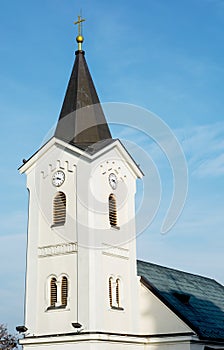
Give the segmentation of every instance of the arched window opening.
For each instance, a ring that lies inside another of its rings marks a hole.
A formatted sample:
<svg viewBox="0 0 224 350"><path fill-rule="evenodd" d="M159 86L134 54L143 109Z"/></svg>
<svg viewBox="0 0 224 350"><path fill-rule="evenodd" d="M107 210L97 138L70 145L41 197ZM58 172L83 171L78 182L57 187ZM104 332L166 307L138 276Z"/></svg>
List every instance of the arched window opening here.
<svg viewBox="0 0 224 350"><path fill-rule="evenodd" d="M113 280L111 276L109 279L109 303L111 308L113 304L112 291L112 282L113 284L112 280Z"/></svg>
<svg viewBox="0 0 224 350"><path fill-rule="evenodd" d="M120 280L118 279L116 279L116 306L119 307L120 307Z"/></svg>
<svg viewBox="0 0 224 350"><path fill-rule="evenodd" d="M114 310L124 310L124 309L121 305L122 301L121 294L121 282L120 278L118 278L110 277L108 281L109 293L109 304L111 309Z"/></svg>
<svg viewBox="0 0 224 350"><path fill-rule="evenodd" d="M62 192L58 192L54 198L53 205L53 224L56 225L64 225L66 220L66 197L64 193Z"/></svg>
<svg viewBox="0 0 224 350"><path fill-rule="evenodd" d="M61 305L65 307L67 306L68 292L68 281L67 277L63 276L62 278L61 285Z"/></svg>
<svg viewBox="0 0 224 350"><path fill-rule="evenodd" d="M55 307L57 302L57 283L56 278L52 277L54 278L51 278L50 285L50 305L51 307Z"/></svg>
<svg viewBox="0 0 224 350"><path fill-rule="evenodd" d="M112 194L110 194L109 199L109 221L111 226L113 227L117 227L117 215L116 200L115 196Z"/></svg>

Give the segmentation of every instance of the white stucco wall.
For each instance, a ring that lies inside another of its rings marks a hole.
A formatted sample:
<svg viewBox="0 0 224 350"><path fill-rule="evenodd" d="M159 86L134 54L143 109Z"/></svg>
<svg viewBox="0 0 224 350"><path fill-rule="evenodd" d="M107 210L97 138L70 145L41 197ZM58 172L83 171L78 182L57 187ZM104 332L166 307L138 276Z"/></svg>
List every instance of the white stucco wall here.
<svg viewBox="0 0 224 350"><path fill-rule="evenodd" d="M175 333L192 332L191 328L190 328L173 312L163 303L150 291L146 288L143 284L139 283L139 300L140 306L139 310L140 314L140 332L143 334L162 334Z"/></svg>
<svg viewBox="0 0 224 350"><path fill-rule="evenodd" d="M23 169L27 175L27 186L30 192L28 237L27 271L26 286L26 311L25 322L30 334L37 335L64 333L74 331L71 322L80 322L86 330L110 330L130 333L135 331L137 326L138 294L136 275L135 207L136 175L135 171L141 174L129 156L118 142L90 159L84 155L78 154L79 150L71 147L67 149L51 140L47 145L28 162ZM49 310L49 287L50 275L59 278L63 275L68 276L69 295L68 306L63 310L59 309ZM58 190L66 194L66 223L60 227L53 226L53 199ZM123 310L111 310L109 305L108 286L108 280L111 275L121 279L121 299ZM108 199L111 192L116 196L117 206L118 229L111 227L109 222L108 207ZM52 175L58 170L62 170L65 175L65 181L59 188L52 185ZM116 189L112 189L109 183L109 176L112 172L116 174L118 182Z"/></svg>
<svg viewBox="0 0 224 350"><path fill-rule="evenodd" d="M110 335L106 336L107 335L98 336L96 335L94 341L94 336L89 336L90 340L86 335L86 340L84 340L85 336L78 337L76 336L71 336L69 340L62 342L58 339L53 344L49 338L48 342L44 343L44 339L36 346L40 350L46 350L50 348L56 350L64 349L67 350L75 349L84 350L89 350L87 349L96 350L102 349L107 350L121 350L125 349L136 350L169 350L173 349L178 350L190 350L190 339L177 339L175 340L170 338L164 339L151 340L148 338L124 337L114 336ZM28 350L33 349L33 345L25 345L23 349Z"/></svg>

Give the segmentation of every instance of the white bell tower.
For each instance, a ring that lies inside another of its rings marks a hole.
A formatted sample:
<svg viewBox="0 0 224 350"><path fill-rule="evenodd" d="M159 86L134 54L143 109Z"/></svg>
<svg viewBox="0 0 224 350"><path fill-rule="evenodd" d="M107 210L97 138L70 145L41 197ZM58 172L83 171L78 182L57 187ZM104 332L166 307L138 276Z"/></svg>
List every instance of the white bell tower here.
<svg viewBox="0 0 224 350"><path fill-rule="evenodd" d="M81 45L83 38L80 33L77 39L79 46L54 137L50 140L20 168L20 172L27 174L27 187L29 191L29 201L25 317L26 334L20 342L25 349L71 349L98 349L101 342L104 349L111 349L104 340L116 335L135 334L138 327L138 295L136 263L135 214L136 179L143 177L140 170L119 140L112 139L110 132L85 60ZM123 348L120 343L115 348Z"/></svg>

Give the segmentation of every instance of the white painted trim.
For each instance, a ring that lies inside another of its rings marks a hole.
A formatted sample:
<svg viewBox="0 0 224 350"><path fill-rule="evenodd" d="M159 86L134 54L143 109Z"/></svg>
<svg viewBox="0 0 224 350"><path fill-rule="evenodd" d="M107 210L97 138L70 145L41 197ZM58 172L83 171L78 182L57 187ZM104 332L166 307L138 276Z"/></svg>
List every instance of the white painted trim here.
<svg viewBox="0 0 224 350"><path fill-rule="evenodd" d="M168 344L179 343L189 343L193 340L198 340L198 338L194 336L177 336L173 335L173 336L162 337L154 338L156 337L144 336L140 337L136 335L123 335L101 334L83 334L77 332L77 334L64 336L64 335L51 336L47 337L32 337L21 339L19 342L20 345L53 344L58 343L63 344L70 343L87 342L85 341L92 342L122 343L125 344L146 344L144 345L153 344L157 344L164 343Z"/></svg>
<svg viewBox="0 0 224 350"><path fill-rule="evenodd" d="M118 246L114 246L104 243L102 243L103 249L102 253L103 255L107 255L113 257L123 258L124 259L129 260L129 249L126 249Z"/></svg>
<svg viewBox="0 0 224 350"><path fill-rule="evenodd" d="M38 257L41 258L52 256L61 255L65 255L75 253L77 253L77 243L61 243L63 244L50 245L48 246L38 247Z"/></svg>
<svg viewBox="0 0 224 350"><path fill-rule="evenodd" d="M70 150L73 154L77 154L77 156L82 156L82 157L90 160L94 160L98 158L108 151L113 148L117 148L126 161L130 168L138 178L143 178L143 173L134 161L121 142L117 140L110 144L106 146L95 154L91 155L84 151L63 141L53 137L44 145L32 156L31 156L29 160L18 169L21 174L28 171L29 168L36 164L37 160L41 158L45 154L54 146L60 147L65 150Z"/></svg>

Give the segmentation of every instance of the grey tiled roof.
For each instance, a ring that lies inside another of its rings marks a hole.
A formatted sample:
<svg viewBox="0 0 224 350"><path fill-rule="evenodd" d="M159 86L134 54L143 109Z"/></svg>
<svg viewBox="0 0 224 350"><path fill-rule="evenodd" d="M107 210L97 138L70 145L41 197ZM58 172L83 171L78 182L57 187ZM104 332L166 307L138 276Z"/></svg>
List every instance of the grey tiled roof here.
<svg viewBox="0 0 224 350"><path fill-rule="evenodd" d="M146 286L186 323L194 330L201 339L219 340L224 342L224 287L212 279L201 276L188 273L142 261L137 261L137 267L138 275L142 277L142 281Z"/></svg>

